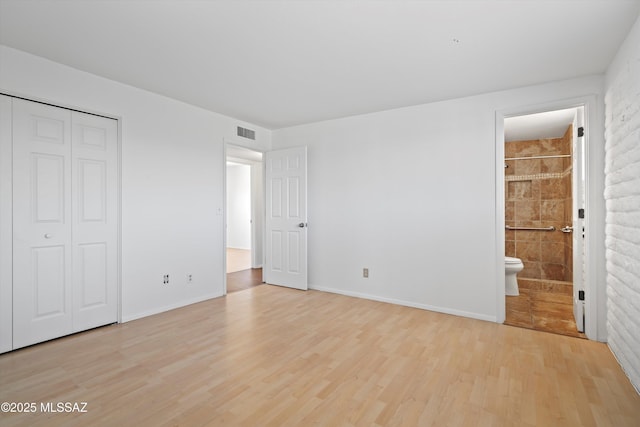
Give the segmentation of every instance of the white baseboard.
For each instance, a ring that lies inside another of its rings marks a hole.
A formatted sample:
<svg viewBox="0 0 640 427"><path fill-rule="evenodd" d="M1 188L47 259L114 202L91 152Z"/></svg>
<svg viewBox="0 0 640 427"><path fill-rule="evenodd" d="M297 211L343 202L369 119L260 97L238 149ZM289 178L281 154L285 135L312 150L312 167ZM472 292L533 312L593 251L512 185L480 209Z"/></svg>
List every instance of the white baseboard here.
<svg viewBox="0 0 640 427"><path fill-rule="evenodd" d="M131 315L122 315L121 323L124 323L138 319L150 316L186 306L204 301L224 296L221 294L209 294L202 296L198 297L181 301L177 303L157 308L140 313L136 313Z"/></svg>
<svg viewBox="0 0 640 427"><path fill-rule="evenodd" d="M333 288L320 286L310 285L309 289L338 294L381 302L422 309L441 313L448 314L497 323L497 317L476 313L435 306L390 298L382 297L375 295L354 292Z"/></svg>

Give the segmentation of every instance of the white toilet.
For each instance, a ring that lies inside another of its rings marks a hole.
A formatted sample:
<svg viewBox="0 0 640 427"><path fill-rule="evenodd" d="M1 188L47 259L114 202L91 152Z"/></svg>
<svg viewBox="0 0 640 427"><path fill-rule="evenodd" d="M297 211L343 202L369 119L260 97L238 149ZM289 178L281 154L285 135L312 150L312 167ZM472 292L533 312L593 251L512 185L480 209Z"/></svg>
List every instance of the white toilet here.
<svg viewBox="0 0 640 427"><path fill-rule="evenodd" d="M519 294L517 279L516 274L523 270L524 266L522 262L519 258L505 257L505 294L508 296L518 296Z"/></svg>

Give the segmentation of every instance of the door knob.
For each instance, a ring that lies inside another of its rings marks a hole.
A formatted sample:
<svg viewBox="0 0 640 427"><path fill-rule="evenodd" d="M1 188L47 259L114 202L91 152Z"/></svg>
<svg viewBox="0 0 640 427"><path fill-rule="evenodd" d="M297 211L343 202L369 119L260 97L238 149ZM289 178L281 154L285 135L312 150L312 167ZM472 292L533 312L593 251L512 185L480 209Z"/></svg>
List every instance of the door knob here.
<svg viewBox="0 0 640 427"><path fill-rule="evenodd" d="M571 226L566 226L561 229L561 231L564 233L571 233L573 229Z"/></svg>
<svg viewBox="0 0 640 427"><path fill-rule="evenodd" d="M306 223L302 222L298 224L299 229L300 228L302 228L306 227Z"/></svg>
<svg viewBox="0 0 640 427"><path fill-rule="evenodd" d="M43 236L47 239L49 239L53 237L53 236L54 235L48 233Z"/></svg>

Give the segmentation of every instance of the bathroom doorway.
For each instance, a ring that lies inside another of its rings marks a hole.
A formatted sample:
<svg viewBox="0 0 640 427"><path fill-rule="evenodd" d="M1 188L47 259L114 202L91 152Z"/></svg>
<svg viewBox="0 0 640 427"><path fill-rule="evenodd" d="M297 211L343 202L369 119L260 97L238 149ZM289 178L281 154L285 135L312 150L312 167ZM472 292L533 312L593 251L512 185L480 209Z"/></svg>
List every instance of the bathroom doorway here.
<svg viewBox="0 0 640 427"><path fill-rule="evenodd" d="M227 143L226 148L226 239L226 293L234 292L262 284L263 244L263 213L264 199L262 157L263 153Z"/></svg>
<svg viewBox="0 0 640 427"><path fill-rule="evenodd" d="M519 296L505 296L505 324L515 326L584 338L584 303L582 299L584 258L583 229L585 180L584 155L584 106L510 117L504 119L504 196L505 218L505 256L521 259L524 266L518 277Z"/></svg>

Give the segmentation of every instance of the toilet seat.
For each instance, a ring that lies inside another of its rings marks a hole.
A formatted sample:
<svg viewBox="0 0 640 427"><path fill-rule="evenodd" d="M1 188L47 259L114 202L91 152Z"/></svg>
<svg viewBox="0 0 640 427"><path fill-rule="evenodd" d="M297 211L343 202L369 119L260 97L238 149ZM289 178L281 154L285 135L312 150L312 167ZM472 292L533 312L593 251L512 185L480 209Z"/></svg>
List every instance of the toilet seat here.
<svg viewBox="0 0 640 427"><path fill-rule="evenodd" d="M505 257L505 264L518 264L522 262L519 258L509 257Z"/></svg>

